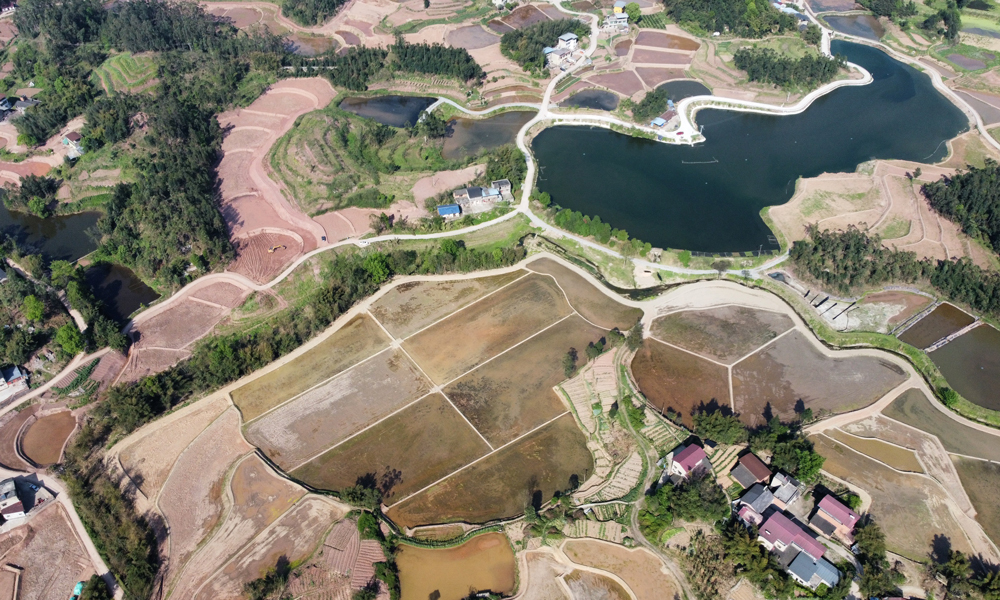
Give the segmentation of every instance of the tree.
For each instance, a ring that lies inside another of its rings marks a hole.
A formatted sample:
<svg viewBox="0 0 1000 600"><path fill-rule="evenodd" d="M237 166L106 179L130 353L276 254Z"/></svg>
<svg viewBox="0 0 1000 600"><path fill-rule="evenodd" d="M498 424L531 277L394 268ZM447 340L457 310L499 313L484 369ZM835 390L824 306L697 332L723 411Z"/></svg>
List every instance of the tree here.
<svg viewBox="0 0 1000 600"><path fill-rule="evenodd" d="M388 279L391 273L386 255L381 252L374 252L366 256L363 265L364 270L367 271L372 282L377 285L382 283Z"/></svg>
<svg viewBox="0 0 1000 600"><path fill-rule="evenodd" d="M954 390L946 386L938 387L938 394L943 404L950 408L954 407L959 401L959 394Z"/></svg>
<svg viewBox="0 0 1000 600"><path fill-rule="evenodd" d="M563 360L564 375L568 378L572 377L575 372L578 358L578 354L576 349L571 347L568 352L564 355Z"/></svg>
<svg viewBox="0 0 1000 600"><path fill-rule="evenodd" d="M441 252L448 254L452 256L457 256L460 250L459 244L454 239L448 238L441 242L440 248Z"/></svg>
<svg viewBox="0 0 1000 600"><path fill-rule="evenodd" d="M806 43L816 46L818 46L822 39L822 33L819 27L815 24L809 24L802 32L802 37Z"/></svg>
<svg viewBox="0 0 1000 600"><path fill-rule="evenodd" d="M73 356L83 351L85 347L84 337L74 323L68 323L57 330L56 337L56 341L64 353L68 355Z"/></svg>
<svg viewBox="0 0 1000 600"><path fill-rule="evenodd" d="M693 418L695 431L700 437L731 445L747 441L749 435L745 427L736 415L731 414L727 415L720 410L709 412L703 410L696 413Z"/></svg>
<svg viewBox="0 0 1000 600"><path fill-rule="evenodd" d="M78 600L112 600L113 597L108 589L107 585L101 577L97 575L92 575L90 579L87 581Z"/></svg>
<svg viewBox="0 0 1000 600"><path fill-rule="evenodd" d="M54 260L49 264L50 272L50 279L53 285L59 288L65 288L69 281L77 278L78 274L77 269L70 262L62 260Z"/></svg>
<svg viewBox="0 0 1000 600"><path fill-rule="evenodd" d="M537 197L538 201L542 207L547 208L551 203L551 195L547 192L541 192Z"/></svg>
<svg viewBox="0 0 1000 600"><path fill-rule="evenodd" d="M633 2L628 2L624 8L625 13L627 14L630 22L634 24L640 22L641 18L641 8L637 3Z"/></svg>
<svg viewBox="0 0 1000 600"><path fill-rule="evenodd" d="M448 121L442 118L435 112L423 112L423 117L419 122L419 129L430 138L441 138L447 135L448 129Z"/></svg>
<svg viewBox="0 0 1000 600"><path fill-rule="evenodd" d="M642 345L644 340L643 337L643 326L640 319L629 331L626 340L628 348L632 351L638 350Z"/></svg>
<svg viewBox="0 0 1000 600"><path fill-rule="evenodd" d="M43 320L45 311L45 304L34 295L29 295L24 298L22 305L22 313L28 321L35 322L40 322Z"/></svg>
<svg viewBox="0 0 1000 600"><path fill-rule="evenodd" d="M717 271L720 278L731 268L731 262L727 260L717 260L712 263L712 268Z"/></svg>

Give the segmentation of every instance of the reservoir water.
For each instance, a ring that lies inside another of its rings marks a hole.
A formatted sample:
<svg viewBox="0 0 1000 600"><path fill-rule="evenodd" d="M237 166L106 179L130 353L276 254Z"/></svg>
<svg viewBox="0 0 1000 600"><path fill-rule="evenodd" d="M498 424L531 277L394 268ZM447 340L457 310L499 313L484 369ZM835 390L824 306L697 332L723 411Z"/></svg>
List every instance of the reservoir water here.
<svg viewBox="0 0 1000 600"><path fill-rule="evenodd" d="M30 251L43 253L52 260L66 260L73 261L95 250L97 245L86 232L96 225L101 213L97 212L86 212L67 215L56 215L43 219L33 215L17 211L9 211L0 201L0 230L14 238L20 247Z"/></svg>
<svg viewBox="0 0 1000 600"><path fill-rule="evenodd" d="M884 36L885 32L884 28L877 18L872 15L845 15L841 16L833 15L822 17L832 29L839 32L876 41L880 40Z"/></svg>
<svg viewBox="0 0 1000 600"><path fill-rule="evenodd" d="M789 117L704 109L696 115L707 141L693 146L675 146L639 139L600 128L560 126L543 130L531 144L540 167L539 190L549 192L556 204L590 215L599 215L605 221L654 246L712 252L755 251L761 246L774 249L768 238L771 233L759 215L762 208L788 202L799 177L813 177L825 172L853 172L859 163L878 158L938 162L947 155L946 142L968 127L965 115L935 89L927 76L871 47L834 40L832 50L872 72L874 80L870 85L840 88L818 99L803 113Z"/></svg>
<svg viewBox="0 0 1000 600"><path fill-rule="evenodd" d="M120 323L125 323L130 315L144 305L147 305L159 298L159 294L147 285L129 269L123 266L106 263L96 263L85 270L85 278L97 298L105 304L108 315Z"/></svg>
<svg viewBox="0 0 1000 600"><path fill-rule="evenodd" d="M442 157L449 159L460 159L478 154L482 151L513 143L519 130L536 114L532 111L511 111L483 119L473 119L461 117L452 120L449 124L449 130L442 149Z"/></svg>
<svg viewBox="0 0 1000 600"><path fill-rule="evenodd" d="M415 124L421 112L435 102L437 98L393 95L369 97L349 97L344 99L338 107L359 116L369 118L384 124L396 127L403 127Z"/></svg>
<svg viewBox="0 0 1000 600"><path fill-rule="evenodd" d="M675 80L663 84L657 87L657 89L664 90L671 101L678 102L684 98L702 95L710 95L711 91L708 87L698 81L688 80Z"/></svg>
<svg viewBox="0 0 1000 600"><path fill-rule="evenodd" d="M1000 410L1000 396L996 393L1000 385L1000 331L989 325L980 325L943 346L929 355L952 387L968 400L976 404L992 410Z"/></svg>

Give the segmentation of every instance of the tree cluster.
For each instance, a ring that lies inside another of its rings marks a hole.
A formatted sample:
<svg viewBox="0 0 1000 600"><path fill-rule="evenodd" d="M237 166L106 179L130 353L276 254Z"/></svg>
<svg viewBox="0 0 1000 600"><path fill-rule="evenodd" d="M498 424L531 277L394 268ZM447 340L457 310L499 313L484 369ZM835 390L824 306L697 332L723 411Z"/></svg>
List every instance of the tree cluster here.
<svg viewBox="0 0 1000 600"><path fill-rule="evenodd" d="M510 181L513 189L519 189L526 175L527 165L526 160L522 152L514 144L508 144L493 150L487 159L486 170L486 178L490 181L505 179Z"/></svg>
<svg viewBox="0 0 1000 600"><path fill-rule="evenodd" d="M658 489L654 494L647 496L645 506L640 512L638 518L643 535L650 540L658 540L664 531L677 519L688 522L699 521L715 522L726 518L731 514L728 498L711 473L705 472L696 472L677 485L666 484Z"/></svg>
<svg viewBox="0 0 1000 600"><path fill-rule="evenodd" d="M728 32L741 37L757 38L786 31L794 31L798 26L798 20L793 16L779 12L766 0L663 0L667 14L679 23L692 25L705 32Z"/></svg>
<svg viewBox="0 0 1000 600"><path fill-rule="evenodd" d="M661 88L657 88L650 92L638 103L633 103L631 109L633 118L636 122L647 123L662 114L667 110L668 102L668 95L665 89Z"/></svg>
<svg viewBox="0 0 1000 600"><path fill-rule="evenodd" d="M917 14L917 9L915 3L911 0L858 0L860 4L878 16L884 16L892 18L913 16Z"/></svg>
<svg viewBox="0 0 1000 600"><path fill-rule="evenodd" d="M736 415L732 414L727 414L721 410L710 411L702 410L694 414L693 418L694 430L700 437L729 445L745 442L749 437L748 431Z"/></svg>
<svg viewBox="0 0 1000 600"><path fill-rule="evenodd" d="M797 425L782 424L777 417L773 417L767 426L756 431L750 438L750 447L753 452L771 451L771 467L785 472L807 484L815 481L826 459L815 451L812 442L808 440Z"/></svg>
<svg viewBox="0 0 1000 600"><path fill-rule="evenodd" d="M0 288L0 313L3 317L2 321L11 327L0 327L0 365L23 365L28 361L29 357L43 347L54 336L57 329L68 320L59 300L43 287L23 277L12 269L6 269L8 279Z"/></svg>
<svg viewBox="0 0 1000 600"><path fill-rule="evenodd" d="M546 65L546 59L542 52L545 47L553 47L557 44L559 36L568 33L575 33L578 37L582 38L590 33L586 25L579 21L572 19L561 19L550 21L546 20L523 28L505 33L501 39L501 52L529 72L542 72Z"/></svg>
<svg viewBox="0 0 1000 600"><path fill-rule="evenodd" d="M928 573L934 577L943 577L945 582L945 600L960 600L964 599L987 600L997 600L1000 596L1000 574L993 567L980 563L974 566L970 558L963 553L948 547L944 552L932 552L931 559L928 563Z"/></svg>
<svg viewBox="0 0 1000 600"><path fill-rule="evenodd" d="M299 24L305 26L320 25L336 14L342 5L346 3L346 0L284 0L281 5L282 14L286 15Z"/></svg>
<svg viewBox="0 0 1000 600"><path fill-rule="evenodd" d="M886 550L885 536L876 522L869 516L855 528L854 537L857 547L856 555L862 571L859 585L861 593L866 597L882 597L893 595L899 585L905 581L905 575L891 565L887 557Z"/></svg>
<svg viewBox="0 0 1000 600"><path fill-rule="evenodd" d="M831 81L846 64L842 56L828 57L819 54L809 53L797 59L782 55L770 48L744 47L734 53L734 66L747 73L749 81L768 83L784 87L801 86L814 87Z"/></svg>
<svg viewBox="0 0 1000 600"><path fill-rule="evenodd" d="M630 239L627 231L613 228L609 224L602 221L599 216L590 217L569 209L561 209L557 205L553 220L555 225L572 233L585 237L593 236L599 243L612 245L619 248L624 254L631 256L641 256L649 253L652 248L651 244L637 239Z"/></svg>
<svg viewBox="0 0 1000 600"><path fill-rule="evenodd" d="M951 42L956 41L961 30L962 26L960 9L960 5L953 0L948 0L945 7L925 18L920 25L925 30L941 35Z"/></svg>
<svg viewBox="0 0 1000 600"><path fill-rule="evenodd" d="M961 225L963 231L972 237L988 242L993 249L1000 252L1000 164L988 158L983 168L970 167L964 171L960 170L951 177L944 176L940 181L923 184L921 190L931 206L938 212Z"/></svg>
<svg viewBox="0 0 1000 600"><path fill-rule="evenodd" d="M19 187L8 183L3 190L4 203L9 210L26 211L43 218L50 214L49 206L54 201L61 182L57 179L29 174L22 178Z"/></svg>
<svg viewBox="0 0 1000 600"><path fill-rule="evenodd" d="M442 75L454 78L463 82L473 81L478 84L483 82L486 73L466 49L458 47L447 47L439 43L433 44L420 43L416 44L406 42L401 35L397 35L395 44L390 47L392 59L400 70L410 72Z"/></svg>

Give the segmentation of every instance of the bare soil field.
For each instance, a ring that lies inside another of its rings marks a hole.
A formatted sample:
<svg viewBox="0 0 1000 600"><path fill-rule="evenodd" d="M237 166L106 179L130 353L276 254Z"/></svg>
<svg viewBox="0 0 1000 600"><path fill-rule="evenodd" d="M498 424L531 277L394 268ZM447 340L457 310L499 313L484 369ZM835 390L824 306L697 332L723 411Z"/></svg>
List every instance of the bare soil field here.
<svg viewBox="0 0 1000 600"><path fill-rule="evenodd" d="M133 346L129 360L116 383L128 383L137 381L146 376L161 372L190 357L192 353L188 350L182 349L140 348Z"/></svg>
<svg viewBox="0 0 1000 600"><path fill-rule="evenodd" d="M834 429L824 432L828 437L869 457L880 461L897 470L923 474L924 470L913 451L890 444L878 439L868 438L860 438Z"/></svg>
<svg viewBox="0 0 1000 600"><path fill-rule="evenodd" d="M1000 503L996 502L1000 491L1000 465L975 459L964 458L955 456L953 461L964 488L977 512L976 520L980 523L987 535L996 543L1000 540Z"/></svg>
<svg viewBox="0 0 1000 600"><path fill-rule="evenodd" d="M904 342L918 348L926 348L935 342L972 324L975 320L972 316L948 303L943 303L897 337Z"/></svg>
<svg viewBox="0 0 1000 600"><path fill-rule="evenodd" d="M490 448L441 394L432 394L358 434L292 472L292 476L317 489L338 490L355 485L358 479L370 475L374 477L386 503L390 504L417 491L489 452Z"/></svg>
<svg viewBox="0 0 1000 600"><path fill-rule="evenodd" d="M179 457L163 487L159 499L158 505L168 525L170 536L169 554L164 579L170 585L188 559L208 533L212 531L222 517L222 500L224 480L227 471L238 457L252 450L239 433L239 416L237 411L229 409L198 436Z"/></svg>
<svg viewBox="0 0 1000 600"><path fill-rule="evenodd" d="M471 372L448 386L444 391L446 395L493 447L498 447L526 433L564 412L566 407L552 388L566 379L562 366L562 360L570 348L575 348L581 357L581 362L585 361L584 351L589 343L597 342L605 333L577 316L573 316Z"/></svg>
<svg viewBox="0 0 1000 600"><path fill-rule="evenodd" d="M688 65L691 61L691 55L675 52L669 52L645 48L637 48L633 51L632 58L632 63L647 64Z"/></svg>
<svg viewBox="0 0 1000 600"><path fill-rule="evenodd" d="M470 590L488 590L496 594L507 595L514 591L516 570L514 553L506 536L501 533L490 533L477 536L457 547L441 549L432 549L403 545L397 559L400 575L401 599L439 598L445 600L468 597Z"/></svg>
<svg viewBox="0 0 1000 600"><path fill-rule="evenodd" d="M572 415L566 414L545 427L422 492L390 508L386 515L402 527L460 521L478 523L521 514L528 503L537 500L543 502L551 499L555 491L569 488L571 479L583 482L593 470L593 458Z"/></svg>
<svg viewBox="0 0 1000 600"><path fill-rule="evenodd" d="M77 423L76 418L71 411L65 410L41 417L27 428L21 440L21 447L26 457L40 467L47 467L60 461L63 446L69 436L74 430Z"/></svg>
<svg viewBox="0 0 1000 600"><path fill-rule="evenodd" d="M526 271L515 271L511 273L482 278L437 282L414 282L402 284L392 288L371 306L370 312L394 337L405 338L503 286L525 275Z"/></svg>
<svg viewBox="0 0 1000 600"><path fill-rule="evenodd" d="M139 348L150 348L183 349L207 333L228 311L225 307L186 300L175 303L172 307L145 321L133 330L133 337L139 338L135 345Z"/></svg>
<svg viewBox="0 0 1000 600"><path fill-rule="evenodd" d="M650 67L635 67L634 71L648 87L653 88L667 81L686 78L683 69L670 69Z"/></svg>
<svg viewBox="0 0 1000 600"><path fill-rule="evenodd" d="M709 406L714 402L723 407L731 407L727 368L688 353L671 347L653 339L647 339L643 346L636 354L631 365L632 372L641 391L652 405L663 411L671 409L682 416L686 425L690 427L693 423L692 414L701 406Z"/></svg>
<svg viewBox="0 0 1000 600"><path fill-rule="evenodd" d="M937 437L949 452L1000 462L1000 437L965 425L940 413L920 389L912 389L905 392L882 411L883 415L921 430Z"/></svg>
<svg viewBox="0 0 1000 600"><path fill-rule="evenodd" d="M575 570L565 576L564 580L570 589L573 596L577 598L592 598L596 600L630 600L632 596L613 579L590 571Z"/></svg>
<svg viewBox="0 0 1000 600"><path fill-rule="evenodd" d="M416 181L412 188L413 200L419 207L429 198L434 197L443 192L452 190L471 183L485 172L485 164L474 164L462 169L447 171L440 171L424 177ZM448 156L447 152L448 141L454 139L454 135L445 140L444 156Z"/></svg>
<svg viewBox="0 0 1000 600"><path fill-rule="evenodd" d="M298 256L303 253L303 245L301 239L285 234L264 232L239 239L235 241L237 258L226 270L242 274L259 283L266 283L279 274Z"/></svg>
<svg viewBox="0 0 1000 600"><path fill-rule="evenodd" d="M212 399L198 403L181 415L169 417L155 424L141 437L121 450L119 455L123 468L132 480L148 498L155 498L181 452L217 418L230 405L223 396L217 396Z"/></svg>
<svg viewBox="0 0 1000 600"><path fill-rule="evenodd" d="M442 384L448 382L572 312L562 292L551 278L531 274L483 300L461 310L404 342L404 347L435 383Z"/></svg>
<svg viewBox="0 0 1000 600"><path fill-rule="evenodd" d="M550 20L548 16L537 7L532 5L525 5L515 9L508 15L500 20L514 29L520 29L533 24Z"/></svg>
<svg viewBox="0 0 1000 600"><path fill-rule="evenodd" d="M645 549L628 549L618 545L596 540L568 540L563 547L563 552L572 560L578 564L604 570L620 577L629 587L639 600L656 600L674 598L680 591L680 587L658 558Z"/></svg>
<svg viewBox="0 0 1000 600"><path fill-rule="evenodd" d="M34 404L24 409L11 413L9 419L0 428L0 464L14 470L26 471L29 467L16 453L17 436L23 424L38 411L40 405Z"/></svg>
<svg viewBox="0 0 1000 600"><path fill-rule="evenodd" d="M254 379L231 393L234 403L241 412L245 422L249 422L282 403L388 347L389 341L379 326L368 316L359 314L313 348L276 369Z"/></svg>
<svg viewBox="0 0 1000 600"><path fill-rule="evenodd" d="M112 383L124 367L127 361L127 357L119 351L112 350L103 356L97 366L90 375L90 380L99 383L98 393L103 393Z"/></svg>
<svg viewBox="0 0 1000 600"><path fill-rule="evenodd" d="M626 97L631 97L644 89L642 82L634 72L630 71L623 71L618 73L602 74L587 78L588 82L605 87Z"/></svg>
<svg viewBox="0 0 1000 600"><path fill-rule="evenodd" d="M904 371L893 363L879 358L864 356L827 357L808 340L803 333L795 330L732 367L732 379L734 407L746 424L753 426L766 422L772 414L786 420L792 420L797 409L812 408L814 412L827 411L839 413L861 408L874 402L906 379Z"/></svg>
<svg viewBox="0 0 1000 600"><path fill-rule="evenodd" d="M676 312L654 320L649 331L654 337L726 364L731 364L770 341L780 334L792 328L794 324L790 318L783 314L738 306L727 306L705 310Z"/></svg>
<svg viewBox="0 0 1000 600"><path fill-rule="evenodd" d="M933 302L932 298L908 292L892 290L866 295L859 304L863 306L870 305L887 305L891 307L892 316L887 319L886 326L890 328L904 322L928 307Z"/></svg>
<svg viewBox="0 0 1000 600"><path fill-rule="evenodd" d="M244 598L243 586L246 582L263 576L283 558L295 565L311 556L322 541L330 523L343 517L344 511L325 498L310 495L285 514L273 525L247 545L206 585L193 597L209 600L221 599L236 600Z"/></svg>
<svg viewBox="0 0 1000 600"><path fill-rule="evenodd" d="M416 366L399 350L387 350L370 360L342 373L328 382L279 407L246 427L246 438L283 469L292 470L350 435L425 395L432 385L423 378Z"/></svg>
<svg viewBox="0 0 1000 600"><path fill-rule="evenodd" d="M487 46L499 43L500 37L495 34L484 29L481 25L473 24L456 29L448 33L446 38L449 46L454 47L460 47L469 50L483 48Z"/></svg>
<svg viewBox="0 0 1000 600"><path fill-rule="evenodd" d="M23 567L19 600L45 600L69 597L76 582L88 580L95 573L90 559L70 523L64 508L58 502L34 517L24 532L19 528L0 537L0 543L9 536L17 538L23 537L23 541L3 557L4 562Z"/></svg>
<svg viewBox="0 0 1000 600"><path fill-rule="evenodd" d="M609 330L616 327L624 332L631 327L642 317L642 309L630 307L616 301L595 287L595 285L574 271L547 257L532 262L527 266L531 271L552 275L565 293L571 306L582 316L596 325Z"/></svg>
<svg viewBox="0 0 1000 600"><path fill-rule="evenodd" d="M935 536L942 535L948 538L953 549L967 553L972 549L948 507L948 500L940 487L922 476L901 474L846 448L824 436L810 436L817 451L827 459L822 469L867 491L872 497L871 513L879 524L886 536L887 547L892 551L912 560L925 560L932 548Z"/></svg>
<svg viewBox="0 0 1000 600"><path fill-rule="evenodd" d="M639 32L635 40L635 44L641 46L646 46L687 51L695 51L701 46L697 41L692 39L662 32L650 30L644 30Z"/></svg>
<svg viewBox="0 0 1000 600"><path fill-rule="evenodd" d="M331 600L349 600L351 594L349 574L354 565L360 546L360 541L355 521L344 519L335 524L326 538L310 560L291 574L287 591L295 598L327 598Z"/></svg>
<svg viewBox="0 0 1000 600"><path fill-rule="evenodd" d="M569 568L554 559L551 553L541 550L527 551L524 556L526 574L522 572L521 586L523 595L519 596L524 600L571 600L559 582L557 578L567 572Z"/></svg>

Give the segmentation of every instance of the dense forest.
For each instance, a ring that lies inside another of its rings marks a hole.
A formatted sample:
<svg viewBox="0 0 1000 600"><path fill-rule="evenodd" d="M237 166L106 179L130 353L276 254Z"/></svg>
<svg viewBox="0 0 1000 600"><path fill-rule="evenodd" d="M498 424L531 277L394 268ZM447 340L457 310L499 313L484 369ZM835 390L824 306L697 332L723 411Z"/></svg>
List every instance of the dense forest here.
<svg viewBox="0 0 1000 600"><path fill-rule="evenodd" d="M914 0L858 0L860 4L878 16L884 16L892 18L913 16L917 14L917 9Z"/></svg>
<svg viewBox="0 0 1000 600"><path fill-rule="evenodd" d="M798 20L793 16L779 12L766 0L664 0L665 11L677 22L686 25L692 25L705 32L728 32L743 37L751 37L758 38L766 35L797 30Z"/></svg>
<svg viewBox="0 0 1000 600"><path fill-rule="evenodd" d="M516 30L505 33L501 39L501 51L504 55L518 63L525 70L531 72L540 72L546 67L546 60L542 52L545 47L551 47L555 46L560 35L567 33L574 33L581 38L589 34L589 28L581 22L573 19L560 19L562 20L544 21Z"/></svg>
<svg viewBox="0 0 1000 600"><path fill-rule="evenodd" d="M828 57L818 54L809 53L797 59L782 55L770 48L744 47L734 52L734 63L737 68L747 73L749 81L767 83L783 87L795 87L800 86L813 87L832 81L846 64L842 56Z"/></svg>
<svg viewBox="0 0 1000 600"><path fill-rule="evenodd" d="M970 167L965 171L960 171L950 177L943 177L940 181L924 184L921 189L934 209L951 220L961 225L963 231L972 237L989 243L994 250L1000 252L1000 164L988 158L983 168Z"/></svg>
<svg viewBox="0 0 1000 600"><path fill-rule="evenodd" d="M807 239L794 242L789 255L797 267L807 272L821 283L842 293L847 293L864 286L873 286L893 282L911 283L926 280L944 295L954 301L967 304L976 310L1000 318L1000 273L982 269L966 258L955 260L918 260L915 253L886 249L878 236L870 236L853 227L845 231L820 231L813 226Z"/></svg>
<svg viewBox="0 0 1000 600"><path fill-rule="evenodd" d="M466 49L458 47L447 47L441 44L407 43L401 35L397 35L395 43L390 48L391 55L395 68L402 71L449 76L463 82L470 82L481 83L485 76L485 72Z"/></svg>
<svg viewBox="0 0 1000 600"><path fill-rule="evenodd" d="M282 0L281 5L281 13L303 26L318 25L322 24L335 15L341 6L346 3L346 0Z"/></svg>

